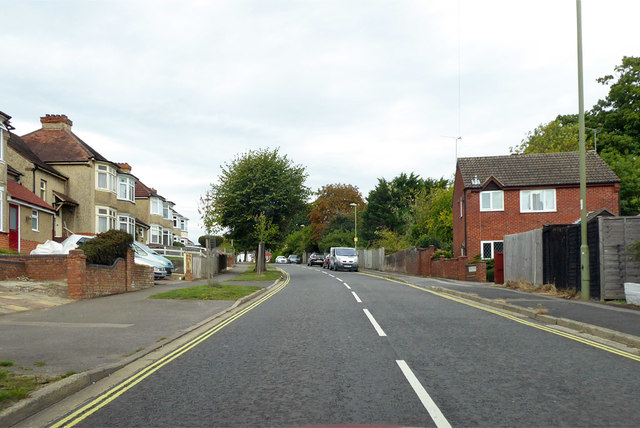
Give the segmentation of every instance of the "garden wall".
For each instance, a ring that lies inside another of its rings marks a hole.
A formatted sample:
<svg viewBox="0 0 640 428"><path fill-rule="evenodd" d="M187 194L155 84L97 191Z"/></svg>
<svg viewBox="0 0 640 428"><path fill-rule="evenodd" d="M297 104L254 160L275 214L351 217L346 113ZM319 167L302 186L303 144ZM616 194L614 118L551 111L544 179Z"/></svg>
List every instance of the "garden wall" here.
<svg viewBox="0 0 640 428"><path fill-rule="evenodd" d="M412 275L438 277L466 281L486 282L486 262L468 263L467 257L461 257L449 259L442 257L436 259L432 259L436 249L431 245L429 248L412 248L389 255L385 257L385 262L384 271L389 272L403 273Z"/></svg>

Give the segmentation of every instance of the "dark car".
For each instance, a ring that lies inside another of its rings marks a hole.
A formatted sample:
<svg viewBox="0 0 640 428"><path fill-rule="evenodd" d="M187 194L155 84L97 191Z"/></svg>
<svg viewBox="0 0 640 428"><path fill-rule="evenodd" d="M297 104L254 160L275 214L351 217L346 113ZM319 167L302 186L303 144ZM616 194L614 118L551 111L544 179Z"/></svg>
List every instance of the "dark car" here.
<svg viewBox="0 0 640 428"><path fill-rule="evenodd" d="M307 264L308 266L312 266L317 265L322 266L324 262L325 256L324 254L320 253L312 253L309 257Z"/></svg>
<svg viewBox="0 0 640 428"><path fill-rule="evenodd" d="M288 263L293 264L300 264L301 262L300 256L296 255L293 254L288 257Z"/></svg>

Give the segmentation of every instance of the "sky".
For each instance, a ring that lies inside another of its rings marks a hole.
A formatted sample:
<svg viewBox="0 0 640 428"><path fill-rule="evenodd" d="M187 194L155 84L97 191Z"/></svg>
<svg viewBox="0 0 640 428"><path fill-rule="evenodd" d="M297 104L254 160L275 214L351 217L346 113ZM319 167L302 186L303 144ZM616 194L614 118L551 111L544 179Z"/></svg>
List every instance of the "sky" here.
<svg viewBox="0 0 640 428"><path fill-rule="evenodd" d="M199 200L220 174L220 166L250 149L275 148L309 173L306 185L314 191L326 184L342 183L357 186L365 198L381 179L412 172L426 178L453 178L457 157L506 155L536 127L562 114L578 114L577 27L576 1L570 0L396 0L62 1L0 0L0 110L11 116L18 136L40 129L40 116L65 113L73 122L73 132L109 160L129 163L135 176L176 204L175 210L189 218L189 237L194 241L205 233L198 212ZM585 109L589 109L609 91L595 79L612 73L624 56L640 56L639 0L582 0L582 17Z"/></svg>

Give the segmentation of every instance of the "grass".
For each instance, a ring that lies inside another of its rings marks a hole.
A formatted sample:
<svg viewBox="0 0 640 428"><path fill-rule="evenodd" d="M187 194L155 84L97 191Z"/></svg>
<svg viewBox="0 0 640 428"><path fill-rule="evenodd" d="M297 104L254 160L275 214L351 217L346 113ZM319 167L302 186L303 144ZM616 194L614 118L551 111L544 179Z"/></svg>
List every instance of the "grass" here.
<svg viewBox="0 0 640 428"><path fill-rule="evenodd" d="M518 281L507 281L504 286L511 289L533 293L565 298L571 299L575 298L577 294L577 290L568 289L566 290L559 290L552 284L539 285L537 286L525 281L522 280Z"/></svg>
<svg viewBox="0 0 640 428"><path fill-rule="evenodd" d="M40 387L45 384L49 383L51 379L39 376L17 374L6 370L0 369L0 409L8 408L14 403L28 396L30 392Z"/></svg>
<svg viewBox="0 0 640 428"><path fill-rule="evenodd" d="M281 277L281 272L278 270L268 270L263 273L259 275L254 272L249 270L228 281L269 281L273 282Z"/></svg>
<svg viewBox="0 0 640 428"><path fill-rule="evenodd" d="M254 292L264 287L246 286L241 286L214 283L203 285L184 288L156 294L149 297L159 299L185 299L208 300L237 300Z"/></svg>
<svg viewBox="0 0 640 428"><path fill-rule="evenodd" d="M0 254L13 255L18 255L21 253L14 251L2 249L0 249Z"/></svg>

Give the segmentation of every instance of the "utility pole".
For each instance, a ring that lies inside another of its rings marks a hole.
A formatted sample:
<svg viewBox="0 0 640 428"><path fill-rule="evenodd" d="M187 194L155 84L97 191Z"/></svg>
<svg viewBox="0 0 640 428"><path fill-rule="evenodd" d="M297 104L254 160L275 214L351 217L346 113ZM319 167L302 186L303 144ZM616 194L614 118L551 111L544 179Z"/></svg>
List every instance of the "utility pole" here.
<svg viewBox="0 0 640 428"><path fill-rule="evenodd" d="M581 262L581 296L582 300L589 300L590 296L590 280L589 257L589 251L587 237L587 221L586 198L586 160L585 137L584 101L583 88L583 73L582 40L581 5L581 0L576 0L577 14L577 35L578 57L579 114L579 128L580 172L580 196L581 218L581 244L580 248Z"/></svg>

